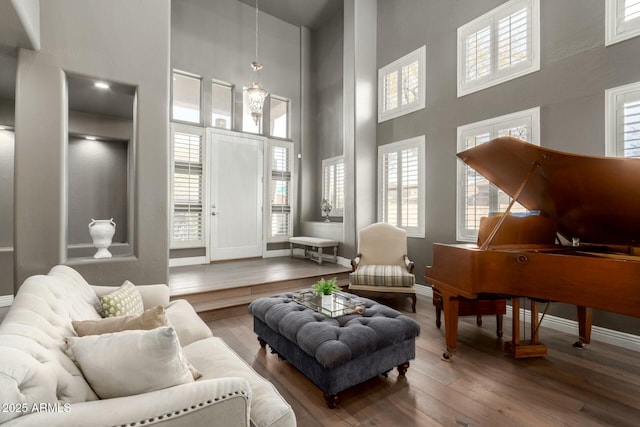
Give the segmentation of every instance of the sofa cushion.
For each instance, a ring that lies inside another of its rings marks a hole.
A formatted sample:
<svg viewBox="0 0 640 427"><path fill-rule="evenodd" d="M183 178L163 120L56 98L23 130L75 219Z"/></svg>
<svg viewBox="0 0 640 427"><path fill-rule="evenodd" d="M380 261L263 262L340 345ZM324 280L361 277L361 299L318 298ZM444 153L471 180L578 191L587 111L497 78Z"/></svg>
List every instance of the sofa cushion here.
<svg viewBox="0 0 640 427"><path fill-rule="evenodd" d="M255 427L274 427L295 425L295 415L292 408L282 397L273 384L262 377L258 374L220 338L215 337L197 341L184 347L184 354L189 360L203 375L202 380L225 377L241 377L247 380L252 391L250 415L251 419L251 425Z"/></svg>
<svg viewBox="0 0 640 427"><path fill-rule="evenodd" d="M80 337L88 335L98 335L108 333L118 332L126 330L149 330L164 326L168 326L168 321L166 316L164 307L157 306L146 310L141 314L105 318L96 320L72 321L72 325L78 336Z"/></svg>
<svg viewBox="0 0 640 427"><path fill-rule="evenodd" d="M174 327L161 327L149 331L135 330L99 335L91 335L83 337L68 337L67 341L69 349L88 382L99 397L103 399L133 395L162 389L180 384L192 382L193 378L181 349Z"/></svg>
<svg viewBox="0 0 640 427"><path fill-rule="evenodd" d="M199 340L211 337L212 333L210 329L198 315L192 305L185 300L179 299L171 302L166 308L167 317L171 325L176 329L180 342L183 347Z"/></svg>
<svg viewBox="0 0 640 427"><path fill-rule="evenodd" d="M126 280L120 288L100 298L101 306L101 314L103 318L127 315L134 315L141 314L144 310L141 296L134 284Z"/></svg>
<svg viewBox="0 0 640 427"><path fill-rule="evenodd" d="M354 285L384 286L391 287L410 287L415 285L415 276L407 271L406 268L395 265L360 265L355 272L350 274L350 283Z"/></svg>

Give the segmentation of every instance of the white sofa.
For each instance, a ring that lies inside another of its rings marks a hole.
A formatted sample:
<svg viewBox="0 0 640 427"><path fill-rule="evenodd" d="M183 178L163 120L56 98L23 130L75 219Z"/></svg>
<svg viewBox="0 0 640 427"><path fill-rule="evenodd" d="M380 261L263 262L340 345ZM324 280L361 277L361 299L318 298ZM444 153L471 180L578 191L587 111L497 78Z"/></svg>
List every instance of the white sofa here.
<svg viewBox="0 0 640 427"><path fill-rule="evenodd" d="M292 409L271 383L260 376L220 339L216 337L185 300L169 301L169 291L167 285L152 285L138 286L145 308L161 305L166 307L167 318L176 331L185 357L203 376L196 381L138 395L106 399L99 399L65 350L65 338L76 335L71 322L75 320L100 319L96 308L99 296L114 291L114 287L89 285L78 272L67 266L54 266L48 274L29 277L20 288L0 327L0 423L7 426L139 426L143 425L180 426L253 426L262 427L296 426L296 419Z"/></svg>

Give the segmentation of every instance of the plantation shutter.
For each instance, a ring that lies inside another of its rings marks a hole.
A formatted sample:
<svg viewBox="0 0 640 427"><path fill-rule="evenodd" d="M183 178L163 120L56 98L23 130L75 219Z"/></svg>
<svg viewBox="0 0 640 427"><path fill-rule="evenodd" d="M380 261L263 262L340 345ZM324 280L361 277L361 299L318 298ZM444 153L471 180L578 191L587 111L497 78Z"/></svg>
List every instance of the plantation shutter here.
<svg viewBox="0 0 640 427"><path fill-rule="evenodd" d="M629 30L640 26L640 0L618 0L617 21L618 32L628 31Z"/></svg>
<svg viewBox="0 0 640 427"><path fill-rule="evenodd" d="M529 44L530 33L529 28L527 8L525 7L498 20L497 33L498 53L497 58L499 71L513 66L528 60Z"/></svg>
<svg viewBox="0 0 640 427"><path fill-rule="evenodd" d="M465 82L474 81L491 74L491 26L486 26L470 34L465 37L465 57L464 61L465 67Z"/></svg>
<svg viewBox="0 0 640 427"><path fill-rule="evenodd" d="M271 167L270 222L271 222L270 233L270 241L285 240L291 236L291 185L292 179L291 166L292 162L291 155L291 148L282 144L271 143L271 157L270 161Z"/></svg>
<svg viewBox="0 0 640 427"><path fill-rule="evenodd" d="M616 138L619 155L626 157L640 158L640 90L618 96L616 108L616 121L617 125L616 134Z"/></svg>
<svg viewBox="0 0 640 427"><path fill-rule="evenodd" d="M401 225L405 227L418 227L418 185L419 181L418 162L418 155L419 151L417 147L413 147L401 151L402 159L401 180L402 184L401 205L401 215L402 221Z"/></svg>
<svg viewBox="0 0 640 427"><path fill-rule="evenodd" d="M203 139L201 134L173 131L173 162L174 166L172 195L173 205L172 230L172 247L193 247L204 246L203 201Z"/></svg>
<svg viewBox="0 0 640 427"><path fill-rule="evenodd" d="M396 226L398 225L397 218L397 213L398 165L397 152L390 152L383 155L383 198L382 221Z"/></svg>

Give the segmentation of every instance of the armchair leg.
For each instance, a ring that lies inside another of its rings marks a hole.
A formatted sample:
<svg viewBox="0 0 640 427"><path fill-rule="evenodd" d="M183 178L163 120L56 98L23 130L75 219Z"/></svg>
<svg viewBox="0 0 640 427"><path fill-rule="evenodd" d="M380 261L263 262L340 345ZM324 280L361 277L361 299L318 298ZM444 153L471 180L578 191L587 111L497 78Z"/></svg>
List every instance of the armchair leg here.
<svg viewBox="0 0 640 427"><path fill-rule="evenodd" d="M417 298L416 294L412 294L411 296L412 300L412 309L413 313L416 313L416 308Z"/></svg>

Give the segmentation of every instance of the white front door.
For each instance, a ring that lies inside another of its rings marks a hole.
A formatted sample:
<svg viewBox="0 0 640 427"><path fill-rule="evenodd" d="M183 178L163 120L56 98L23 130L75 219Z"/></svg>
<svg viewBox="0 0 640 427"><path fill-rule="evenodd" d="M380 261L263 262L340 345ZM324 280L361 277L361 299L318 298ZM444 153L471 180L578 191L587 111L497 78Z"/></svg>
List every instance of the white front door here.
<svg viewBox="0 0 640 427"><path fill-rule="evenodd" d="M262 231L263 169L263 142L261 138L209 130L208 134L211 171L210 178L210 204L209 208L210 222L210 260L214 261L262 256Z"/></svg>

